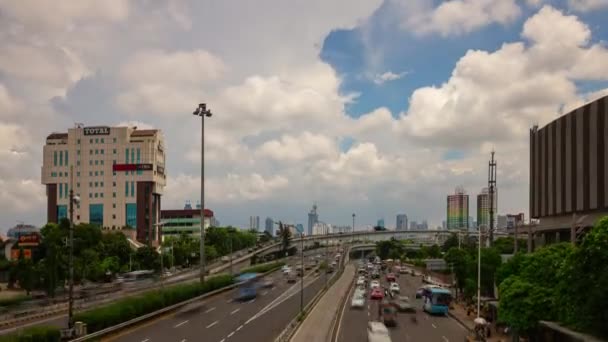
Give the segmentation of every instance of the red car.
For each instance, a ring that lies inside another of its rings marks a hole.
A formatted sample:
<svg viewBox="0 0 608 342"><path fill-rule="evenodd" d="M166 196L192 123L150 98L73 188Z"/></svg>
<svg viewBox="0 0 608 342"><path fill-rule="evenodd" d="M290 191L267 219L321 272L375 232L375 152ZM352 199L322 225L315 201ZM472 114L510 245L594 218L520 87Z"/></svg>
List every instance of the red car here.
<svg viewBox="0 0 608 342"><path fill-rule="evenodd" d="M387 282L396 282L396 279L395 274L391 273L387 274L386 278Z"/></svg>
<svg viewBox="0 0 608 342"><path fill-rule="evenodd" d="M382 289L380 288L376 288L372 289L370 297L372 299L380 299L380 300L384 298L384 293Z"/></svg>

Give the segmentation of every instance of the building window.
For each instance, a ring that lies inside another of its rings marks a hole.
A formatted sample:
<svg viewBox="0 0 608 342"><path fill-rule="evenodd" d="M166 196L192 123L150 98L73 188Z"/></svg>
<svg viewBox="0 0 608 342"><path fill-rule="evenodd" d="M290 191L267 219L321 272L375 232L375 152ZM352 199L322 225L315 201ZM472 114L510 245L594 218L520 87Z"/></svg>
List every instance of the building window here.
<svg viewBox="0 0 608 342"><path fill-rule="evenodd" d="M80 220L80 215L77 215L77 220Z"/></svg>
<svg viewBox="0 0 608 342"><path fill-rule="evenodd" d="M98 165L98 160L95 160L95 165Z"/></svg>
<svg viewBox="0 0 608 342"><path fill-rule="evenodd" d="M89 223L101 226L103 226L103 204L90 204L89 207Z"/></svg>
<svg viewBox="0 0 608 342"><path fill-rule="evenodd" d="M89 165L92 166L93 160L89 160Z"/></svg>
<svg viewBox="0 0 608 342"><path fill-rule="evenodd" d="M93 139L90 139L90 144L94 143L93 142Z"/></svg>
<svg viewBox="0 0 608 342"><path fill-rule="evenodd" d="M95 155L96 155L100 152L99 151L97 148L95 151Z"/></svg>
<svg viewBox="0 0 608 342"><path fill-rule="evenodd" d="M59 198L62 198L63 194L63 185L61 182L59 185Z"/></svg>
<svg viewBox="0 0 608 342"><path fill-rule="evenodd" d="M113 172L113 176L116 176L116 172L114 170Z"/></svg>
<svg viewBox="0 0 608 342"><path fill-rule="evenodd" d="M80 171L77 171L77 177L80 177Z"/></svg>
<svg viewBox="0 0 608 342"><path fill-rule="evenodd" d="M63 151L59 151L59 166L62 166L63 164Z"/></svg>
<svg viewBox="0 0 608 342"><path fill-rule="evenodd" d="M132 162L135 161L134 150L136 149L132 148L131 149L131 160Z"/></svg>
<svg viewBox="0 0 608 342"><path fill-rule="evenodd" d="M104 197L103 194L104 196L103 192L99 194L100 198L103 198Z"/></svg>
<svg viewBox="0 0 608 342"><path fill-rule="evenodd" d="M113 198L116 198L116 192L113 192Z"/></svg>
<svg viewBox="0 0 608 342"><path fill-rule="evenodd" d="M97 137L95 140L95 143L99 143L99 139Z"/></svg>
<svg viewBox="0 0 608 342"><path fill-rule="evenodd" d="M103 187L104 185L103 181L101 182L100 183L100 187Z"/></svg>
<svg viewBox="0 0 608 342"><path fill-rule="evenodd" d="M92 171L89 171L89 177L92 177L93 174Z"/></svg>
<svg viewBox="0 0 608 342"><path fill-rule="evenodd" d="M67 206L65 205L58 205L57 208L57 215L58 221L59 221L64 218L67 218Z"/></svg>
<svg viewBox="0 0 608 342"><path fill-rule="evenodd" d="M80 166L80 160L77 160L77 166Z"/></svg>
<svg viewBox="0 0 608 342"><path fill-rule="evenodd" d="M127 147L125 150L125 164L129 164L129 150Z"/></svg>
<svg viewBox="0 0 608 342"><path fill-rule="evenodd" d="M140 148L137 148L136 155L137 160L136 158L138 165L140 162ZM142 175L143 173L143 171L142 170L138 170L137 173L138 175Z"/></svg>
<svg viewBox="0 0 608 342"><path fill-rule="evenodd" d="M95 193L94 196L96 198L98 198L98 193Z"/></svg>
<svg viewBox="0 0 608 342"><path fill-rule="evenodd" d="M117 182L113 181L113 187L116 187L116 183Z"/></svg>
<svg viewBox="0 0 608 342"><path fill-rule="evenodd" d="M98 184L100 183L96 182L94 183L95 187L98 187Z"/></svg>
<svg viewBox="0 0 608 342"><path fill-rule="evenodd" d="M100 171L100 175L103 176L104 175L104 171L102 171L104 170Z"/></svg>
<svg viewBox="0 0 608 342"><path fill-rule="evenodd" d="M113 149L113 154L116 154L117 152L117 150L115 149Z"/></svg>
<svg viewBox="0 0 608 342"><path fill-rule="evenodd" d="M116 160L113 160L113 165L117 164L116 163Z"/></svg>
<svg viewBox="0 0 608 342"><path fill-rule="evenodd" d="M93 154L93 150L91 148L90 153L91 156Z"/></svg>
<svg viewBox="0 0 608 342"><path fill-rule="evenodd" d="M102 154L104 154L104 150L102 148L100 151L100 154L104 155Z"/></svg>
<svg viewBox="0 0 608 342"><path fill-rule="evenodd" d="M125 197L128 197L129 191L128 193L129 186L129 182L127 181L125 181Z"/></svg>
<svg viewBox="0 0 608 342"><path fill-rule="evenodd" d="M89 193L89 198L92 198L92 193Z"/></svg>
<svg viewBox="0 0 608 342"><path fill-rule="evenodd" d="M103 165L104 165L104 160L100 160L100 164Z"/></svg>
<svg viewBox="0 0 608 342"><path fill-rule="evenodd" d="M57 166L57 151L54 151L54 166Z"/></svg>
<svg viewBox="0 0 608 342"><path fill-rule="evenodd" d="M80 187L80 183L78 181L77 183L77 187L79 188Z"/></svg>
<svg viewBox="0 0 608 342"><path fill-rule="evenodd" d="M113 138L113 143L116 143L117 139L115 138Z"/></svg>
<svg viewBox="0 0 608 342"><path fill-rule="evenodd" d="M113 204L113 208L115 209L116 208L116 204L114 202Z"/></svg>
<svg viewBox="0 0 608 342"><path fill-rule="evenodd" d="M62 172L59 172L59 177L62 177Z"/></svg>
<svg viewBox="0 0 608 342"><path fill-rule="evenodd" d="M80 144L81 143L80 139L77 139L77 144Z"/></svg>
<svg viewBox="0 0 608 342"><path fill-rule="evenodd" d="M134 188L134 183L135 182L131 181L131 197L132 197L136 196L133 194L135 193Z"/></svg>
<svg viewBox="0 0 608 342"><path fill-rule="evenodd" d="M56 173L55 172L51 172L51 177L56 177Z"/></svg>
<svg viewBox="0 0 608 342"><path fill-rule="evenodd" d="M68 151L65 151L65 164L66 166L69 165L68 158Z"/></svg>
<svg viewBox="0 0 608 342"><path fill-rule="evenodd" d="M98 171L96 171L94 172L95 176L98 176Z"/></svg>
<svg viewBox="0 0 608 342"><path fill-rule="evenodd" d="M137 207L135 203L127 203L125 213L126 211L126 220L125 222L126 226L132 227L136 227L137 225Z"/></svg>
<svg viewBox="0 0 608 342"><path fill-rule="evenodd" d="M80 155L80 150L77 150L77 155Z"/></svg>
<svg viewBox="0 0 608 342"><path fill-rule="evenodd" d="M89 187L92 187L93 185L93 183L91 182L89 182Z"/></svg>
<svg viewBox="0 0 608 342"><path fill-rule="evenodd" d="M104 138L102 138L100 139L101 143L104 143Z"/></svg>
<svg viewBox="0 0 608 342"><path fill-rule="evenodd" d="M116 215L114 213L112 216L112 219L116 219Z"/></svg>

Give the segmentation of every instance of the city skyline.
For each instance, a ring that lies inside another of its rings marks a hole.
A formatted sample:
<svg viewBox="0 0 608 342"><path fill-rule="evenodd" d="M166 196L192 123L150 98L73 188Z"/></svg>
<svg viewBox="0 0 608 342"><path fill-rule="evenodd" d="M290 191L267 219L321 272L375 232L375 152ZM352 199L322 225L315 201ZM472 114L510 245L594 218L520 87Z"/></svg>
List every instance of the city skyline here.
<svg viewBox="0 0 608 342"><path fill-rule="evenodd" d="M376 221L379 216L391 217L405 208L436 227L445 219L444 196L458 183L471 190L485 185L488 154L493 148L502 162L498 175L501 213L524 212L529 217L528 175L529 127L543 126L563 114L608 92L604 65L608 33L597 13L606 7L586 11L565 1L510 1L502 7L489 3L473 12L482 18L470 22L450 12L443 17L439 2L417 0L410 2L341 0L298 8L282 5L279 17L272 3L247 8L247 18L236 17L227 3L209 10L200 2L184 1L179 5L128 3L85 6L74 11L62 11L49 18L53 4L29 5L20 1L0 4L2 28L9 33L0 56L0 152L7 167L1 168L0 225L4 230L20 220L39 226L46 222L45 189L40 182L44 137L82 122L85 126L133 126L162 129L167 146L167 184L161 206L171 208L180 206L185 198L198 198L200 163L199 126L191 113L196 104L206 102L215 114L206 122L206 204L225 225L245 226L251 212L307 223L304 214L315 200L323 209L323 220L347 225L353 212L362 226ZM121 24L127 23L150 31L120 31ZM552 47L566 39L566 50L556 56ZM293 30L286 37L284 27L311 27L311 31ZM547 25L557 27L553 35L538 28ZM44 32L45 44L39 45L37 32ZM15 33L13 27L29 27L27 31ZM411 49L424 43L423 54ZM537 61L558 59L551 66Z"/></svg>

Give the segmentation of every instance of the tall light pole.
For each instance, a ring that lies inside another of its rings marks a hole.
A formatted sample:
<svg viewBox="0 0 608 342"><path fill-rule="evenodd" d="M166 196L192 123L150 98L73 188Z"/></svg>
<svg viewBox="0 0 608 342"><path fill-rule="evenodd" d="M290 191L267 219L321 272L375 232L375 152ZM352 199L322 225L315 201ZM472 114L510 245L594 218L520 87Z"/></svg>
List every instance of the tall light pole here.
<svg viewBox="0 0 608 342"><path fill-rule="evenodd" d="M353 224L352 222L351 240L351 244L354 240L355 226L355 216L356 216L354 212L352 215Z"/></svg>
<svg viewBox="0 0 608 342"><path fill-rule="evenodd" d="M482 233L481 226L479 226L478 245L478 271L477 292L477 318L481 317L480 316L480 296L481 276L481 241Z"/></svg>
<svg viewBox="0 0 608 342"><path fill-rule="evenodd" d="M70 165L70 172L69 205L69 247L69 274L68 307L68 327L70 330L74 327L73 314L73 290L74 276L73 278L74 270L73 243L73 231L74 227L73 222L74 201L73 184L73 165Z"/></svg>
<svg viewBox="0 0 608 342"><path fill-rule="evenodd" d="M205 207L204 202L204 131L204 127L205 117L211 117L212 115L211 111L207 109L205 103L200 103L196 109L194 110L193 115L201 117L201 171L200 192L201 202L200 215L201 219L200 232L200 282L204 284L205 278L205 246L204 248L205 240L205 230L204 223L205 219L204 210Z"/></svg>

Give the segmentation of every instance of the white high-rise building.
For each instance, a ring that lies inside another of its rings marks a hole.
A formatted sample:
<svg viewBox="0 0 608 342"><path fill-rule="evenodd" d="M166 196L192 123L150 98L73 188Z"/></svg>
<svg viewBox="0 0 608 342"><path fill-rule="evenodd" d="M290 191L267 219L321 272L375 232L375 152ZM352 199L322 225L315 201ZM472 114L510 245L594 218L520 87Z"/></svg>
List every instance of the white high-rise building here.
<svg viewBox="0 0 608 342"><path fill-rule="evenodd" d="M56 222L68 216L69 189L74 189L74 195L80 197L80 203L74 206L74 221L95 224L105 229L122 229L126 235L143 243L155 245L160 241L159 229L161 196L166 183L164 138L161 131L156 129L139 130L135 127L110 127L106 126L88 127L79 124L75 127L68 129L67 133L53 133L47 136L43 151L43 160L41 172L41 182L46 186L47 202L47 222ZM72 167L74 174L69 174Z"/></svg>
<svg viewBox="0 0 608 342"><path fill-rule="evenodd" d="M260 227L260 217L258 216L250 216L250 222L249 227L250 229L254 229L257 231L259 231Z"/></svg>
<svg viewBox="0 0 608 342"><path fill-rule="evenodd" d="M408 218L406 214L398 214L396 218L396 230L399 231L403 231L408 229Z"/></svg>

